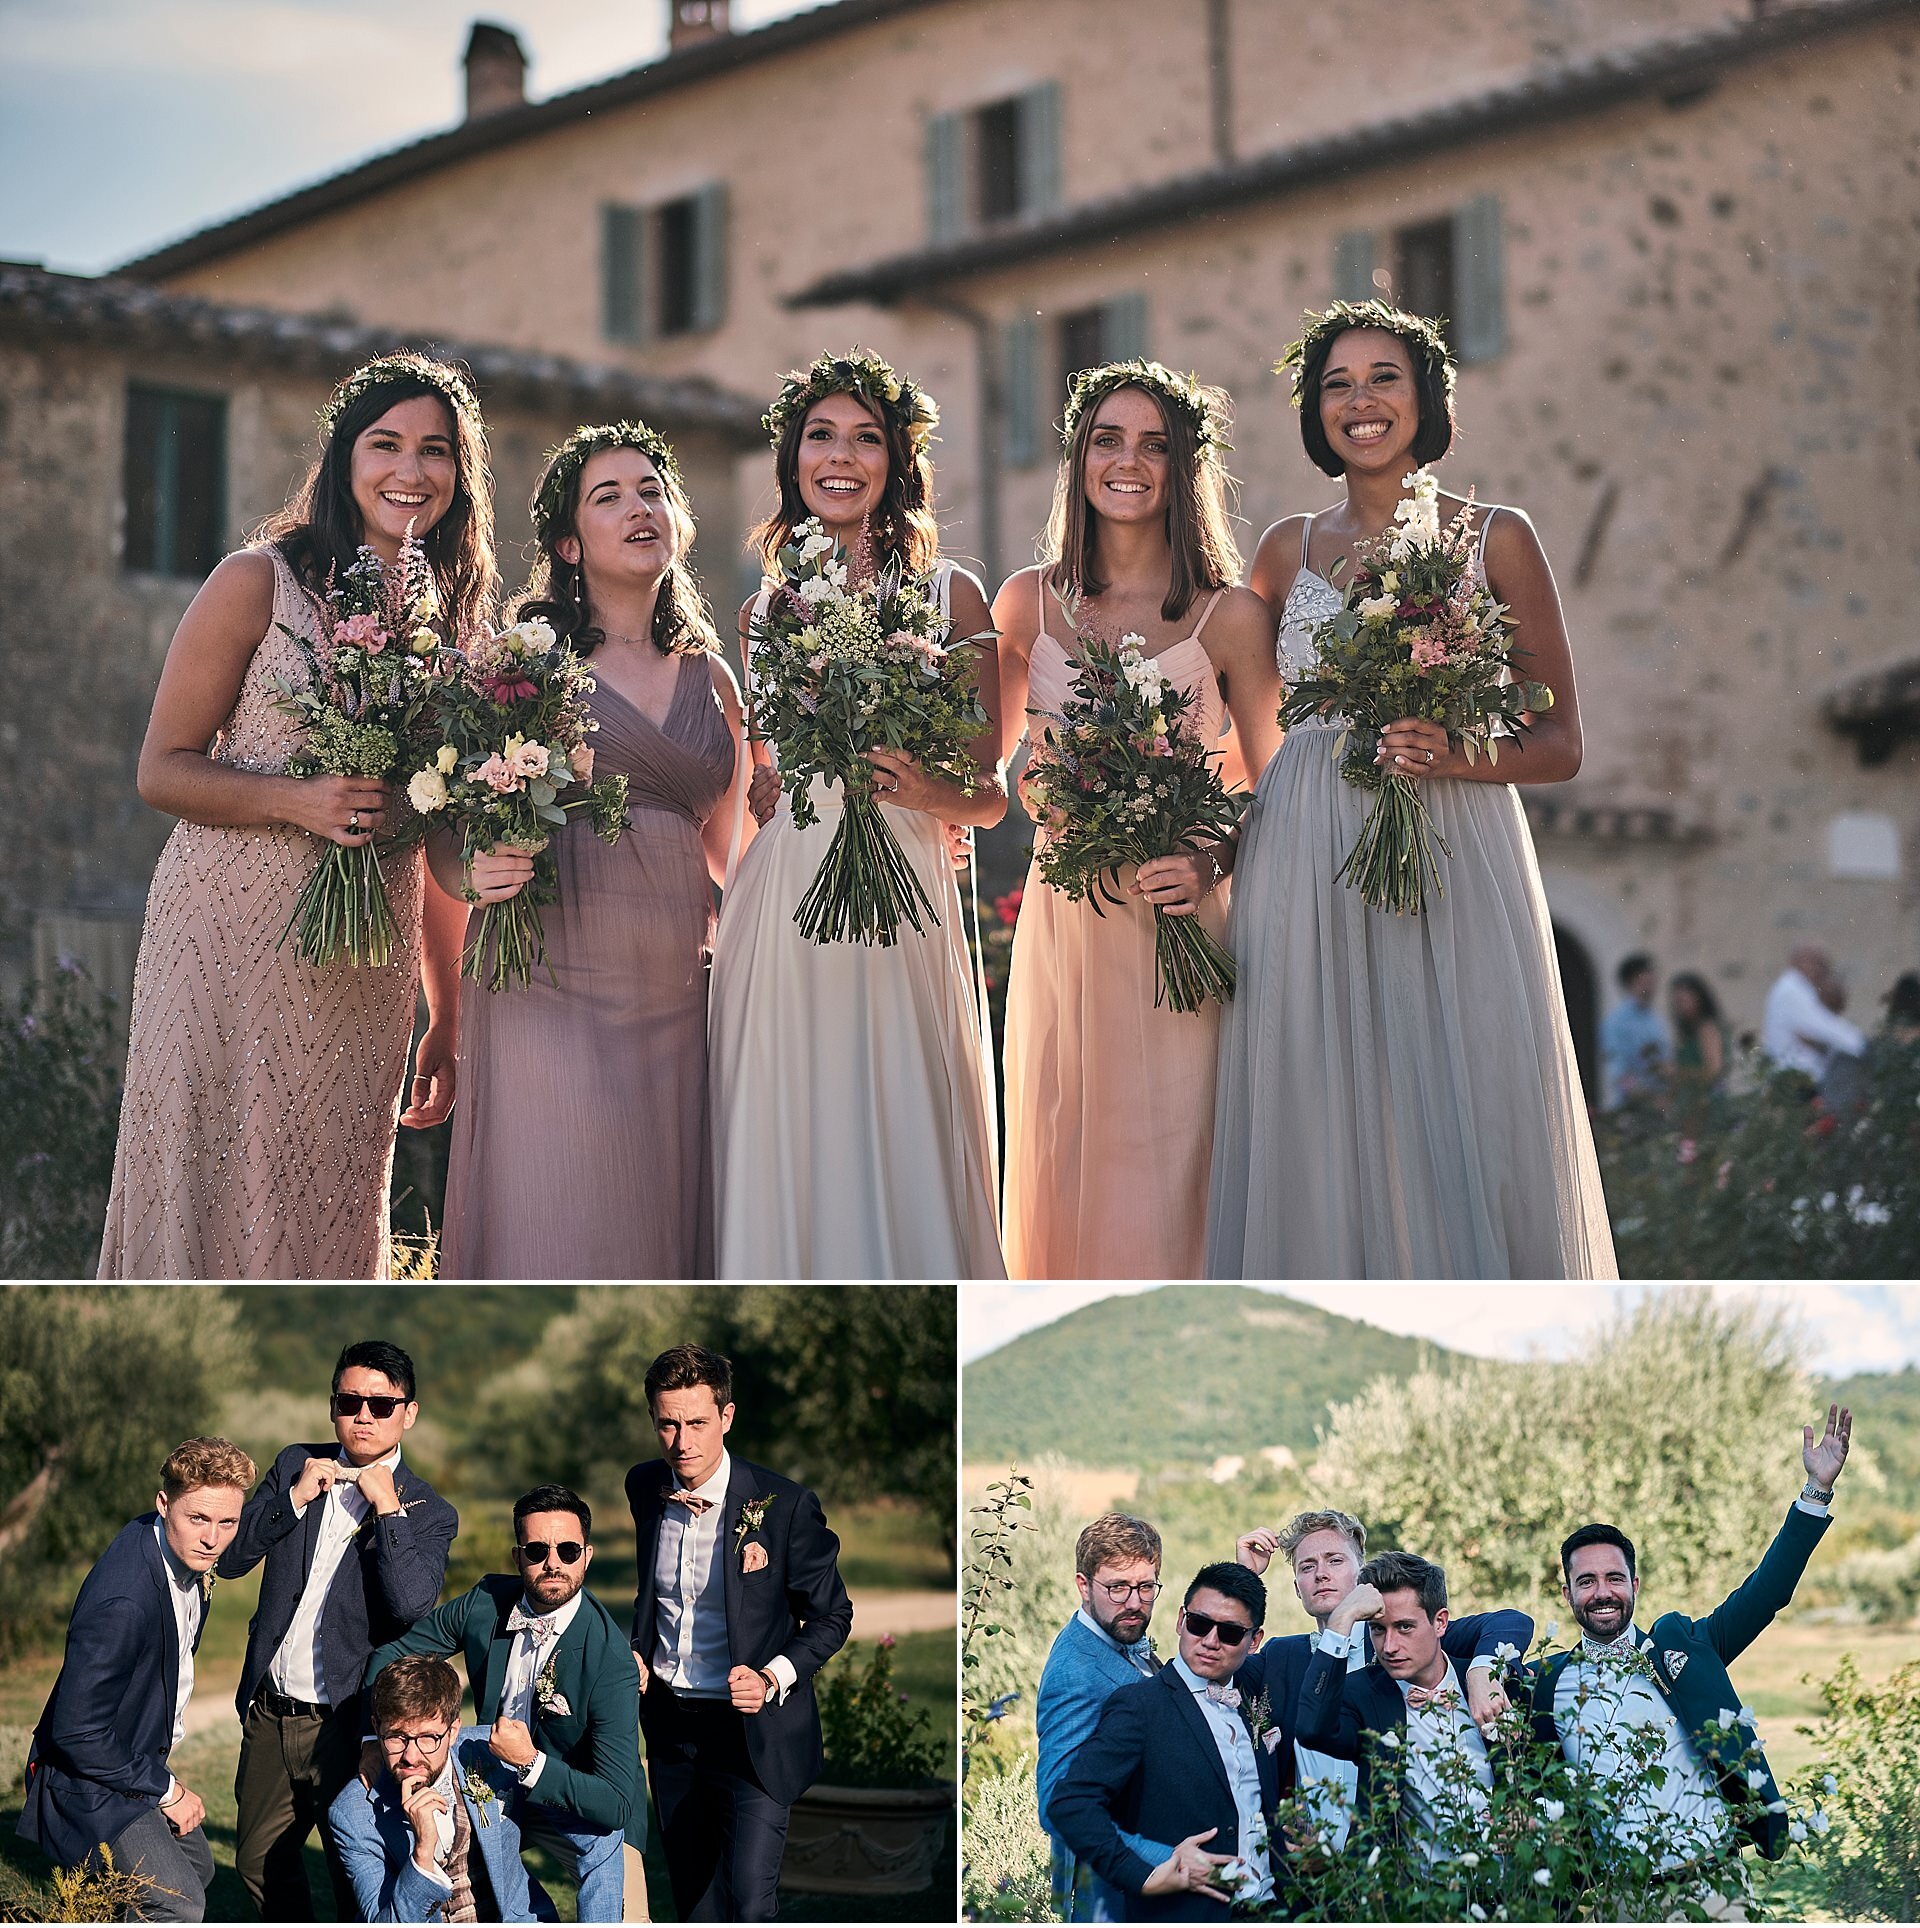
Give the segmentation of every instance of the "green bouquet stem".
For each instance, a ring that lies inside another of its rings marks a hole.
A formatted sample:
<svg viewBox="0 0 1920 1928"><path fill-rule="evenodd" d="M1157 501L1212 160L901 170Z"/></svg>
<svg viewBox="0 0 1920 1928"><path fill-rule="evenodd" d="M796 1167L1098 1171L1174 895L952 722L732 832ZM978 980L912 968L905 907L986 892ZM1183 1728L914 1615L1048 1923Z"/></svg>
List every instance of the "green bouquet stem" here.
<svg viewBox="0 0 1920 1928"><path fill-rule="evenodd" d="M793 916L803 936L816 943L855 942L891 947L896 944L903 918L917 933L924 930L920 910L937 925L938 915L911 863L871 793L847 787L839 823L819 870Z"/></svg>
<svg viewBox="0 0 1920 1928"><path fill-rule="evenodd" d="M356 966L383 968L390 964L399 935L375 847L370 843L352 848L329 844L301 891L275 948L282 948L298 928L297 954L304 963L327 967L344 959Z"/></svg>
<svg viewBox="0 0 1920 1928"><path fill-rule="evenodd" d="M1156 1007L1165 1004L1177 1013L1196 1013L1210 997L1224 1004L1233 998L1237 983L1237 965L1231 953L1205 929L1197 916L1172 917L1155 905Z"/></svg>
<svg viewBox="0 0 1920 1928"><path fill-rule="evenodd" d="M489 991L497 993L529 985L535 966L546 965L548 978L557 987L557 977L548 962L540 906L528 900L530 887L511 899L478 907L463 956L460 974L465 981L484 982Z"/></svg>
<svg viewBox="0 0 1920 1928"><path fill-rule="evenodd" d="M1454 853L1433 825L1430 814L1413 781L1395 774L1378 780L1376 801L1337 876L1359 891L1369 907L1395 914L1424 915L1427 884L1443 899L1444 889L1433 852L1435 842L1449 859Z"/></svg>

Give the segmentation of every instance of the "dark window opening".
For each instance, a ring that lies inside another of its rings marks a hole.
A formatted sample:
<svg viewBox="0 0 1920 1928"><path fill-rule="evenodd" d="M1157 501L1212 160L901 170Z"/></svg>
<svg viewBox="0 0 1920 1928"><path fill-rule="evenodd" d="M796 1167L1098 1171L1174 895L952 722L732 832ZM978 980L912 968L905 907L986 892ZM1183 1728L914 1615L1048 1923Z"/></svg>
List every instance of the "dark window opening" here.
<svg viewBox="0 0 1920 1928"><path fill-rule="evenodd" d="M225 514L225 399L131 385L128 389L124 478L126 513L124 565L130 570L187 578L204 577L222 557Z"/></svg>
<svg viewBox="0 0 1920 1928"><path fill-rule="evenodd" d="M696 202L690 197L662 205L658 211L658 307L655 330L662 337L691 333L696 325L697 293L696 234Z"/></svg>
<svg viewBox="0 0 1920 1928"><path fill-rule="evenodd" d="M975 180L977 216L984 225L1016 218L1025 211L1025 191L1021 163L1021 101L1016 98L981 107L974 116Z"/></svg>
<svg viewBox="0 0 1920 1928"><path fill-rule="evenodd" d="M1401 307L1424 317L1454 317L1457 313L1455 270L1454 222L1448 218L1400 229L1395 236L1395 299Z"/></svg>
<svg viewBox="0 0 1920 1928"><path fill-rule="evenodd" d="M1059 319L1059 328L1063 389L1070 389L1074 377L1082 371L1099 365L1108 358L1105 353L1106 315L1103 306L1068 312Z"/></svg>

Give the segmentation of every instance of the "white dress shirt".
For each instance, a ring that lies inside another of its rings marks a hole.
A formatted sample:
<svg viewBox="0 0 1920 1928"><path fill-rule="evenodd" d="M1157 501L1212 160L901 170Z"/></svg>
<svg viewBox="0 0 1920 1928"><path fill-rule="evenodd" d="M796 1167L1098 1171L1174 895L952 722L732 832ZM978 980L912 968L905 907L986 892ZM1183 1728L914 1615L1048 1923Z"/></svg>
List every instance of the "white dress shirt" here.
<svg viewBox="0 0 1920 1928"><path fill-rule="evenodd" d="M1866 1037L1856 1026L1826 1008L1812 982L1796 968L1789 968L1773 983L1766 1000L1762 1038L1764 1052L1779 1066L1802 1071L1818 1081L1835 1051L1857 1057L1865 1051Z"/></svg>
<svg viewBox="0 0 1920 1928"><path fill-rule="evenodd" d="M328 1595L369 1511L370 1504L353 1480L337 1480L312 1502L294 1506L295 1519L304 1521L308 1504L320 1505L323 1510L312 1562L290 1625L269 1667L267 1681L279 1694L308 1704L327 1705L322 1649L322 1621ZM398 1446L377 1463L397 1473L401 1456ZM351 1465L343 1449L338 1457L341 1465Z"/></svg>
<svg viewBox="0 0 1920 1928"><path fill-rule="evenodd" d="M1266 1819L1252 1737L1240 1711L1208 1697L1208 1685L1177 1652L1169 1663L1193 1695L1218 1750L1234 1798L1238 1832L1238 1858L1251 1872L1254 1880L1239 1887L1236 1899L1263 1901L1272 1898L1273 1884L1266 1842Z"/></svg>
<svg viewBox="0 0 1920 1928"><path fill-rule="evenodd" d="M1467 1710L1463 1683L1449 1658L1445 1676L1435 1691L1452 1693L1452 1704L1407 1708L1408 1765L1405 1786L1422 1851L1431 1860L1443 1858L1432 1839L1440 1830L1457 1823L1483 1821L1489 1812L1493 1768L1485 1741ZM1464 1758L1472 1777L1463 1780L1451 1762ZM1397 1682L1404 1699L1415 1683L1405 1679Z"/></svg>
<svg viewBox="0 0 1920 1928"><path fill-rule="evenodd" d="M452 1880L446 1869L454 1847L455 1829L452 1806L464 1798L454 1776L454 1750L450 1744L440 1775L433 1784L434 1791L441 1795L447 1806L433 1815L436 1840L433 1867L428 1877L452 1891ZM478 1850L470 1848L470 1856Z"/></svg>
<svg viewBox="0 0 1920 1928"><path fill-rule="evenodd" d="M720 1553L726 1494L731 1472L730 1454L723 1450L718 1467L693 1493L711 1503L698 1514L684 1504L666 1503L655 1555L656 1633L651 1668L673 1691L692 1698L727 1700L731 1664Z"/></svg>
<svg viewBox="0 0 1920 1928"><path fill-rule="evenodd" d="M1337 1853L1344 1850L1351 1831L1357 1794L1358 1764L1294 1742L1299 1793L1310 1803L1313 1819L1325 1848ZM1348 1674L1363 1670L1368 1663L1367 1641L1359 1637L1344 1637L1321 1628L1312 1638L1313 1648L1339 1656L1344 1649Z"/></svg>
<svg viewBox="0 0 1920 1928"><path fill-rule="evenodd" d="M169 1752L178 1745L184 1730L184 1714L194 1688L194 1641L207 1605L204 1578L179 1560L166 1541L164 1520L156 1520L155 1531L168 1581L177 1641L178 1674ZM171 1801L181 1785L171 1776L164 1800Z"/></svg>
<svg viewBox="0 0 1920 1928"><path fill-rule="evenodd" d="M583 1593L577 1592L564 1605L545 1615L524 1593L518 1608L523 1615L545 1619L547 1626L544 1635L534 1627L523 1626L515 1633L497 1717L514 1720L531 1728L535 1715L537 1679L556 1650L559 1640L581 1608ZM543 1770L546 1754L536 1747L532 1762L524 1769L516 1769L523 1787L533 1787Z"/></svg>

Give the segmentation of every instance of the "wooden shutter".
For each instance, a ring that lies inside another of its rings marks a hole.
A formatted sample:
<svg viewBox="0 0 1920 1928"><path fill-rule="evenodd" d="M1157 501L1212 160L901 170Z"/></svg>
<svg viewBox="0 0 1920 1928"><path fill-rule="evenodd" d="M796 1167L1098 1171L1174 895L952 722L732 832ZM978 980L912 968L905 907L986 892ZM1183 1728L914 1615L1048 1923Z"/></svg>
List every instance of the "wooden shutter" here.
<svg viewBox="0 0 1920 1928"><path fill-rule="evenodd" d="M1004 402L1003 449L1006 466L1027 469L1040 462L1043 423L1039 392L1040 325L1036 316L1026 313L1013 318L1004 329Z"/></svg>
<svg viewBox="0 0 1920 1928"><path fill-rule="evenodd" d="M1454 217L1454 260L1455 304L1450 334L1453 348L1463 362L1483 361L1499 356L1506 348L1504 276L1500 201L1497 195L1486 193L1466 203Z"/></svg>
<svg viewBox="0 0 1920 1928"><path fill-rule="evenodd" d="M1019 149L1020 213L1027 218L1053 212L1061 200L1061 116L1059 83L1049 81L1020 96L1018 123Z"/></svg>
<svg viewBox="0 0 1920 1928"><path fill-rule="evenodd" d="M925 156L928 234L933 242L949 241L963 232L967 224L964 192L965 130L962 116L956 112L931 115L927 123Z"/></svg>
<svg viewBox="0 0 1920 1928"><path fill-rule="evenodd" d="M728 190L724 181L703 187L693 197L691 326L696 333L717 329L725 319L727 299L727 266Z"/></svg>
<svg viewBox="0 0 1920 1928"><path fill-rule="evenodd" d="M1143 357L1147 354L1146 306L1144 292L1129 291L1111 299L1102 306L1101 359L1107 362Z"/></svg>
<svg viewBox="0 0 1920 1928"><path fill-rule="evenodd" d="M644 277L644 212L640 209L609 204L602 207L602 265L603 333L611 341L638 343L648 338Z"/></svg>
<svg viewBox="0 0 1920 1928"><path fill-rule="evenodd" d="M1369 230L1352 230L1336 236L1333 261L1333 293L1335 298L1353 301L1365 300L1376 293L1372 280L1375 263L1374 235Z"/></svg>

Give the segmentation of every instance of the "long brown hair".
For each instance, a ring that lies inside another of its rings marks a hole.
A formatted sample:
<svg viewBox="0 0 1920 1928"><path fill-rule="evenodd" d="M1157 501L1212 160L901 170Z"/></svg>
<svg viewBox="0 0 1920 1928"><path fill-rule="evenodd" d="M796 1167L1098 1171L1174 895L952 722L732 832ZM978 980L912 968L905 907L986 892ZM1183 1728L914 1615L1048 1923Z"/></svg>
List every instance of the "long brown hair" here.
<svg viewBox="0 0 1920 1928"><path fill-rule="evenodd" d="M855 387L815 395L806 408L793 411L782 426L775 448L775 466L780 498L775 510L751 532L749 541L771 573L779 551L812 512L805 506L798 479L798 449L814 407L834 393L845 392L869 412L886 437L889 459L887 479L870 525L877 563L898 558L906 570L919 576L930 572L939 558L939 531L932 511L933 467L923 441L916 445L905 422L889 409L879 408Z"/></svg>
<svg viewBox="0 0 1920 1928"><path fill-rule="evenodd" d="M675 559L660 579L649 637L662 654L712 652L719 647L713 619L686 556L695 532L695 522L675 458L662 437L641 422L583 426L550 452L532 497L531 510L537 554L515 618L545 617L560 640L587 656L606 639L603 630L591 624L584 561L572 563L559 553L559 541L578 537L578 511L585 466L598 452L631 447L651 461L661 482L675 536Z"/></svg>
<svg viewBox="0 0 1920 1928"><path fill-rule="evenodd" d="M1227 492L1231 483L1216 454L1203 451L1194 426L1184 410L1171 407L1148 386L1121 382L1110 393L1130 389L1150 397L1159 412L1169 447L1170 496L1166 524L1172 556L1168 594L1160 612L1167 621L1179 620L1202 594L1238 583L1243 562L1228 519ZM1079 415L1061 460L1040 558L1048 585L1064 593L1097 596L1109 586L1096 568L1097 513L1085 497L1084 476L1086 457L1100 409L1089 405ZM1227 399L1223 390L1207 392L1224 422Z"/></svg>
<svg viewBox="0 0 1920 1928"><path fill-rule="evenodd" d="M400 402L431 395L446 407L453 429L457 476L451 504L422 540L454 641L490 628L498 605L499 579L494 550L493 488L485 429L465 378L453 365L401 353L366 366L380 371L378 379L363 382L364 368L342 381L319 456L290 501L258 527L254 539L274 544L311 589L323 591L331 575L344 575L364 541L363 521L352 491L352 452L358 436Z"/></svg>

